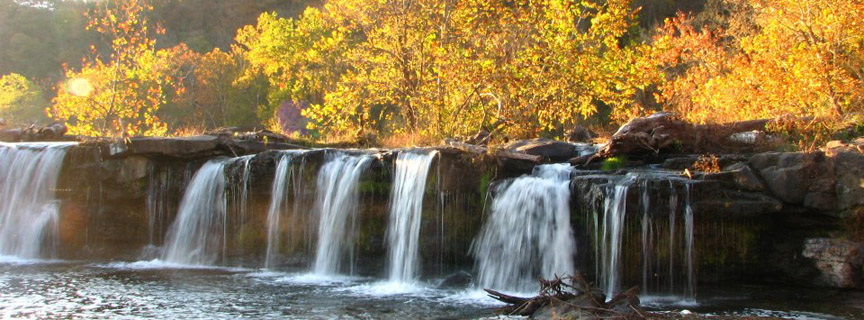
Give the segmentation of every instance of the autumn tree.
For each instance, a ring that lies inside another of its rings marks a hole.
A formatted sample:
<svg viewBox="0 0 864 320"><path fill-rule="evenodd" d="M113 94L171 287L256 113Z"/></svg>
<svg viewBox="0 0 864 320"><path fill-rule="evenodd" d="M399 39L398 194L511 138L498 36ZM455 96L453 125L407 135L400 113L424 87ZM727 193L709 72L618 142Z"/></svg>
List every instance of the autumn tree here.
<svg viewBox="0 0 864 320"><path fill-rule="evenodd" d="M171 48L160 50L158 55L164 58L163 62L169 75L180 84L180 90L169 92L165 103L158 113L161 119L167 123L171 132L194 130L212 129L228 126L256 126L259 122L256 113L256 106L266 103L267 93L266 85L261 84L262 79L254 78L249 81L238 81L243 74L245 61L242 55L235 52L224 52L217 48L202 54L192 51L184 43Z"/></svg>
<svg viewBox="0 0 864 320"><path fill-rule="evenodd" d="M32 82L21 75L13 73L3 76L0 80L0 117L7 121L20 123L23 124L43 121L47 119L45 112L48 102L40 88Z"/></svg>
<svg viewBox="0 0 864 320"><path fill-rule="evenodd" d="M67 80L60 86L51 115L56 118L69 120L71 134L110 136L143 135L161 135L166 133L167 127L158 119L157 112L164 100L166 91L175 90L175 81L164 73L162 59L157 52L153 35L162 31L151 25L145 14L153 7L145 0L100 1L91 13L88 29L93 30L106 37L110 45L106 48L107 56L100 55L98 48L93 47L93 56L85 60L79 71L69 68L65 70Z"/></svg>
<svg viewBox="0 0 864 320"><path fill-rule="evenodd" d="M635 24L636 12L627 0L599 1L517 1L513 2L420 0L400 1L331 0L321 9L309 9L297 20L280 18L271 14L262 15L256 27L249 27L239 32L238 41L246 50L249 61L271 79L271 85L283 95L275 95L273 103L289 100L307 104L304 114L312 120L311 126L340 134L360 132L402 132L433 136L470 134L483 127L507 124L505 130L516 136L529 136L544 132L559 134L567 127L596 114L600 105L610 109L617 118L635 108L632 99L635 93L650 82L655 73L652 65L641 64L637 58L644 44L626 38Z"/></svg>
<svg viewBox="0 0 864 320"><path fill-rule="evenodd" d="M690 25L691 20L682 16L666 23L656 43L663 69L675 71L664 86L663 98L684 116L697 122L720 122L759 118L790 116L795 118L814 117L827 123L838 122L851 113L861 113L864 90L864 51L862 45L864 30L860 22L864 17L864 3L853 0L830 1L824 0L728 0L723 2L738 23L727 23L724 27L706 28ZM740 21L750 21L752 26L742 27Z"/></svg>

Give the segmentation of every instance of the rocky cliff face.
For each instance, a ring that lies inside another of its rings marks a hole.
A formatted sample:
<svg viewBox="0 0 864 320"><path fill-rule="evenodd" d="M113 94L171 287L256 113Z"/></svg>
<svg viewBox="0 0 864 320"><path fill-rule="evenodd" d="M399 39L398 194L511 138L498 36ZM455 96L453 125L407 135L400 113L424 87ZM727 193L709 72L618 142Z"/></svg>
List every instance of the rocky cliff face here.
<svg viewBox="0 0 864 320"><path fill-rule="evenodd" d="M861 142L831 145L823 151L808 153L767 153L720 156L719 172L705 173L692 171L689 177L681 173L698 159L694 155L668 156L657 164L623 168L613 171L585 170L575 173L571 181L573 226L577 239L580 270L593 270L600 254L595 243L602 220L595 225L594 219L602 214L613 186L630 176L634 177L627 196L624 234L622 240L623 277L629 284L675 282L687 274L685 263L685 198L693 216L694 271L699 280L708 283L737 279L777 281L841 287L861 287L860 230L846 227L855 224L864 207L864 157ZM61 200L61 250L63 258L138 259L148 254L145 248L161 245L190 176L208 159L258 154L250 161L245 190L238 178L244 168L229 165L227 175L234 181L229 189L229 250L231 259L241 264L258 265L266 248L267 213L278 153L272 150L293 146L255 141L236 141L226 137L204 136L178 139L140 138L124 143L95 143L76 146L68 152L56 194ZM484 220L484 203L489 182L530 172L532 161L496 157L448 148L438 148L441 154L430 175L421 229L421 253L425 274L443 274L459 269L470 270L474 260L468 254L473 239ZM395 150L375 150L376 160L361 179L361 204L355 261L371 275L381 271L386 257L385 240L387 205ZM280 228L291 235L284 251L285 265L306 266L314 245L314 230L301 218ZM315 174L327 149L305 153L298 181L287 205L307 212L314 193ZM513 147L533 150L534 154L557 160L584 156L584 148L553 143L549 155L526 145L538 145L537 141ZM646 271L671 269L668 275L647 279Z"/></svg>

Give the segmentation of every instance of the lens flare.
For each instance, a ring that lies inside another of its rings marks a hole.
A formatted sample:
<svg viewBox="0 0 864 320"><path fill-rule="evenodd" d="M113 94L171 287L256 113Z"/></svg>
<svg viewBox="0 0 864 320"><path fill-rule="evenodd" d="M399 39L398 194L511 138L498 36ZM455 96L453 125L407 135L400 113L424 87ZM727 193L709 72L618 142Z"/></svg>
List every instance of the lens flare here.
<svg viewBox="0 0 864 320"><path fill-rule="evenodd" d="M67 92L73 95L82 97L89 96L93 90L93 88L88 79L84 78L75 78L69 79L66 83L65 88Z"/></svg>

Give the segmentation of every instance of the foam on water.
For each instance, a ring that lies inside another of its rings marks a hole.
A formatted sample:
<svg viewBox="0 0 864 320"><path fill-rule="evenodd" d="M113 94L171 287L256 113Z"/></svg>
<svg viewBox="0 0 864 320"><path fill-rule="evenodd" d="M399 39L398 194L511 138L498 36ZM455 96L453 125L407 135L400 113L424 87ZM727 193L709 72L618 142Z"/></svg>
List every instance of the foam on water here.
<svg viewBox="0 0 864 320"><path fill-rule="evenodd" d="M226 267L202 265L197 265L177 263L166 261L159 259L153 259L153 260L126 262L117 262L102 264L92 264L93 267L127 270L159 270L172 269L205 270L218 270L234 272L247 272L252 269L237 267Z"/></svg>
<svg viewBox="0 0 864 320"><path fill-rule="evenodd" d="M314 286L338 286L351 285L363 280L364 278L339 275L325 275L313 273L295 273L293 274L283 274L275 278L272 282L283 284Z"/></svg>
<svg viewBox="0 0 864 320"><path fill-rule="evenodd" d="M352 295L360 296L381 297L404 295L415 297L428 297L435 292L435 290L418 282L408 283L404 282L384 281L379 282L365 283L354 286L337 289L336 292L346 292Z"/></svg>
<svg viewBox="0 0 864 320"><path fill-rule="evenodd" d="M21 265L47 264L65 263L70 261L56 259L35 259L23 258L15 256L4 255L0 255L0 264Z"/></svg>
<svg viewBox="0 0 864 320"><path fill-rule="evenodd" d="M692 298L685 298L680 296L670 295L639 295L640 304L645 307L654 308L666 308L670 307L691 308L699 307L700 305L698 301Z"/></svg>

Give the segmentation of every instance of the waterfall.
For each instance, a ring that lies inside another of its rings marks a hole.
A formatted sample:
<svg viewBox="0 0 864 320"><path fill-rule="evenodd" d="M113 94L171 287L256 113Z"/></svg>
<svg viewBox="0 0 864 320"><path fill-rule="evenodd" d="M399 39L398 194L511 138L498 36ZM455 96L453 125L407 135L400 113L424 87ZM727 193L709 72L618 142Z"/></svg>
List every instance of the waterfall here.
<svg viewBox="0 0 864 320"><path fill-rule="evenodd" d="M674 290L675 271L674 273L675 242L676 218L677 212L678 194L671 180L669 182L671 191L670 195L669 204L670 209L669 214L669 266L668 264L669 272L669 288Z"/></svg>
<svg viewBox="0 0 864 320"><path fill-rule="evenodd" d="M165 243L167 247L162 259L171 263L194 265L210 265L216 262L221 252L224 254L226 250L225 238L227 221L225 189L226 184L224 170L229 161L224 159L209 160L196 172L184 193L177 215L168 232Z"/></svg>
<svg viewBox="0 0 864 320"><path fill-rule="evenodd" d="M648 180L644 180L642 184L642 192L640 200L642 213L642 289L642 294L645 295L648 293L652 277L651 269L653 265L654 249L654 234L653 221L650 212L650 195L648 185Z"/></svg>
<svg viewBox="0 0 864 320"><path fill-rule="evenodd" d="M0 208L0 255L7 255L28 259L45 258L53 255L58 236L59 212L59 204L55 197L56 182L68 147L75 143L36 143L0 144Z"/></svg>
<svg viewBox="0 0 864 320"><path fill-rule="evenodd" d="M696 282L694 268L694 231L693 212L691 204L691 194L692 184L688 183L685 186L685 197L686 195L685 204L685 241L687 268L687 287L686 298L695 298L695 284Z"/></svg>
<svg viewBox="0 0 864 320"><path fill-rule="evenodd" d="M302 153L297 151L282 151L280 155L274 175L274 180L271 189L271 199L268 210L267 223L267 243L265 263L265 268L274 268L281 243L281 231L283 212L285 205L285 198L291 179L294 175L294 171L291 168L291 163L295 156ZM295 188L299 187L295 184Z"/></svg>
<svg viewBox="0 0 864 320"><path fill-rule="evenodd" d="M612 298L614 294L618 289L621 263L621 251L623 232L626 214L626 210L627 196L630 185L633 181L635 176L628 174L624 180L609 187L604 203L603 218L602 217L603 224L600 239L600 250L598 262L601 265L600 270L600 285L608 299Z"/></svg>
<svg viewBox="0 0 864 320"><path fill-rule="evenodd" d="M419 267L418 254L420 227L423 202L429 168L438 151L431 151L426 153L400 152L396 158L394 180L390 198L390 215L387 233L389 248L388 254L389 260L389 279L393 282L410 282L416 278Z"/></svg>
<svg viewBox="0 0 864 320"><path fill-rule="evenodd" d="M250 164L251 160L256 156L252 155L247 155L231 159L229 163L239 163L238 169L236 167L230 177L238 177L240 181L227 180L231 197L232 211L235 222L235 226L243 226L246 221L248 208L248 198L250 186L250 173L251 175ZM239 175L235 171L240 171Z"/></svg>
<svg viewBox="0 0 864 320"><path fill-rule="evenodd" d="M531 175L505 181L494 188L494 196L491 208L491 213L475 240L471 250L476 260L476 267L478 271L478 285L482 288L493 288L499 290L528 292L537 289L537 277L551 278L555 276L573 275L575 243L570 225L570 174L572 170L568 163L537 166Z"/></svg>
<svg viewBox="0 0 864 320"><path fill-rule="evenodd" d="M315 206L319 217L318 240L314 268L315 274L328 275L337 274L340 270L342 257L347 245L352 242L356 212L358 208L359 197L358 186L360 177L373 159L370 155L352 156L340 153L328 154L328 159L318 172ZM353 262L353 248L349 246L350 255Z"/></svg>
<svg viewBox="0 0 864 320"><path fill-rule="evenodd" d="M146 206L148 214L148 225L149 235L148 246L154 248L156 239L162 231L163 226L162 222L166 220L170 205L169 198L171 194L170 189L171 173L167 170L157 172L155 168L151 167L149 171L148 191L146 201Z"/></svg>
<svg viewBox="0 0 864 320"><path fill-rule="evenodd" d="M597 257L596 263L598 282L608 299L620 290L624 281L635 281L637 263L641 263L641 287L643 296L659 294L665 299L693 298L695 294L695 275L694 230L693 211L690 202L691 182L673 176L631 173L620 180L608 186L602 210L595 217L594 225ZM627 203L628 193L636 190L640 191L639 207L630 212L641 212L641 217L627 218ZM683 186L685 194L683 201L679 200L678 189ZM641 224L641 230L627 230L627 226L636 227L636 223ZM668 204L668 216L663 214L664 204ZM641 250L636 251L636 239L640 240ZM678 219L678 210L682 210L684 219ZM662 196L666 191L668 185L668 200ZM641 232L641 237L635 238L635 232ZM641 255L626 255L637 252ZM686 287L682 287L680 283L686 283Z"/></svg>

